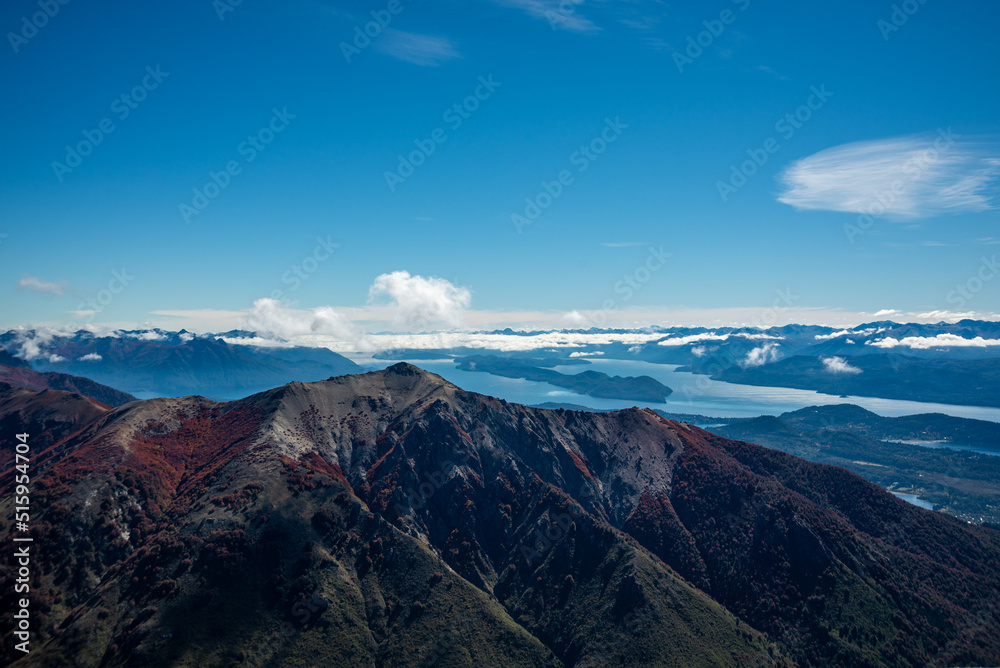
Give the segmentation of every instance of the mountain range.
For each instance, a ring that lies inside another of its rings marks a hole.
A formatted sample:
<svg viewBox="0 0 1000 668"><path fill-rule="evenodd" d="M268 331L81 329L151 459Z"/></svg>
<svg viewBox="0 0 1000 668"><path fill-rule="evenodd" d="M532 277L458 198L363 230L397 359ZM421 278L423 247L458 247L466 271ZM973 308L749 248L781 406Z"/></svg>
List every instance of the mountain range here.
<svg viewBox="0 0 1000 668"><path fill-rule="evenodd" d="M215 335L196 335L186 332L169 332L161 330L122 331L101 335L82 330L69 334L31 332L12 331L0 335L0 345L23 360L27 357L31 367L37 371L83 376L141 398L197 394L220 399L237 399L293 381L313 381L360 370L359 366L345 357L327 349L287 346L259 347L237 343L247 339L247 333L236 331Z"/></svg>
<svg viewBox="0 0 1000 668"><path fill-rule="evenodd" d="M406 363L380 371L287 385L223 404L200 397L150 399L112 408L75 394L0 386L0 424L26 424L33 431L31 536L38 551L32 593L35 646L18 665L145 666L172 665L477 666L847 666L984 665L1000 663L1000 532L912 506L844 469L816 464L775 450L729 439L643 409L594 413L530 408L471 393ZM12 609L14 570L4 562L0 584L5 609ZM3 476L1 511L10 514L12 475ZM3 616L0 625L9 638L11 618Z"/></svg>
<svg viewBox="0 0 1000 668"><path fill-rule="evenodd" d="M679 365L680 369L738 384L804 389L833 394L1000 408L1000 322L964 320L954 323L902 323L878 321L843 329L812 325L790 325L767 327L649 327L637 330L605 329L538 331L503 330L468 333L476 346L397 348L375 352L375 359L410 360L487 358L490 372L548 383L592 396L661 403L671 388L650 377L615 380L590 370L575 374L555 372L550 366L585 363L587 358ZM62 332L40 329L19 329L0 334L0 348L30 364L31 369L89 378L140 398L197 394L223 400L236 399L292 381L312 381L362 370L354 361L314 343L277 340L242 330L200 335L158 329ZM424 342L440 346L440 338L430 334ZM406 336L416 343L422 335Z"/></svg>

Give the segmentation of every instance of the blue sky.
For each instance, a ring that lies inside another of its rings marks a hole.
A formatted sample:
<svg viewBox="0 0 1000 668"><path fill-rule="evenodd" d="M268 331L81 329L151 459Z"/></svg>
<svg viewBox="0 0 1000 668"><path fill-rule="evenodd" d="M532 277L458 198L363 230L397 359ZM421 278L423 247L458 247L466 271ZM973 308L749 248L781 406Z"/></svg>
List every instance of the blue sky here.
<svg viewBox="0 0 1000 668"><path fill-rule="evenodd" d="M1000 312L1000 282L981 281L968 299L953 296L1000 250L995 194L1000 165L1000 45L993 35L1000 10L995 4L930 0L894 7L892 2L765 3L753 0L690 3L523 0L355 2L151 2L127 7L71 0L31 30L40 3L15 0L0 8L0 88L5 160L0 165L0 326L148 323L205 330L297 313L314 326L361 329L596 324L595 312L607 311L609 325L746 322L784 289L796 295L785 319L850 323L891 308L900 319ZM352 41L374 12L392 18L368 43ZM93 141L102 126L113 127L74 168L66 147ZM213 172L226 185L200 212L191 213ZM547 204L543 182L559 195L524 225L528 199ZM435 147L410 174L398 160L420 148ZM745 183L731 173L756 155ZM875 210L876 190L899 191Z"/></svg>

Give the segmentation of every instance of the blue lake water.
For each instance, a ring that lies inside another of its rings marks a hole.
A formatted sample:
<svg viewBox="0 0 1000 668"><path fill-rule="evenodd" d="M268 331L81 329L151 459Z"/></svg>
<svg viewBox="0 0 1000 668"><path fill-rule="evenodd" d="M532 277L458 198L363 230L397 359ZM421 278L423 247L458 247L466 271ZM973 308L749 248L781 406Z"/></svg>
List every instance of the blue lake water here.
<svg viewBox="0 0 1000 668"><path fill-rule="evenodd" d="M915 495L892 491L891 493L899 498L919 507L930 510L934 509L935 504L925 500Z"/></svg>
<svg viewBox="0 0 1000 668"><path fill-rule="evenodd" d="M948 449L979 453L994 456L1000 456L1000 452L988 450L972 446L956 444L948 442L915 440L890 440L887 442L908 445L914 445L934 449Z"/></svg>
<svg viewBox="0 0 1000 668"><path fill-rule="evenodd" d="M512 402L531 405L549 402L567 403L600 409L622 409L638 405L676 413L698 414L713 417L753 417L761 415L776 415L814 405L855 404L883 416L893 417L923 413L941 413L954 416L1000 422L1000 408L965 406L863 397L841 397L807 390L741 385L712 380L707 376L675 371L678 366L638 361L592 359L590 365L568 365L554 368L562 373L573 374L589 369L620 376L651 376L674 390L665 403L637 402L590 397L544 383L496 376L481 372L464 371L456 368L452 360L412 360L406 361L439 375L466 390L498 397ZM384 368L395 362L366 358L355 361L371 368Z"/></svg>

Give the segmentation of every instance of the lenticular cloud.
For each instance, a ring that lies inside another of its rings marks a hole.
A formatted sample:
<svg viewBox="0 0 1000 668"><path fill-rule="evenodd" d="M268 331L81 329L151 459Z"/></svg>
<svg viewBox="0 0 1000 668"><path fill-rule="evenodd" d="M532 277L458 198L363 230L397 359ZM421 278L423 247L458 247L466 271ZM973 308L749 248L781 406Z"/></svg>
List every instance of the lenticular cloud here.
<svg viewBox="0 0 1000 668"><path fill-rule="evenodd" d="M977 212L995 208L1000 174L1000 140L965 139L949 131L942 130L937 133L850 143L824 150L795 162L779 175L785 189L777 200L800 209L823 210L914 218L951 213Z"/></svg>

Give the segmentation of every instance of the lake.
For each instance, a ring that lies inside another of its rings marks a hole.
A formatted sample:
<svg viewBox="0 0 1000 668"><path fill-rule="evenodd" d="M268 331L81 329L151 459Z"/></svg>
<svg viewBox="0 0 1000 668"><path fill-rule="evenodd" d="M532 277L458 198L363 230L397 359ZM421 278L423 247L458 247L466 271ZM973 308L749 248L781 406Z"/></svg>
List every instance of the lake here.
<svg viewBox="0 0 1000 668"><path fill-rule="evenodd" d="M650 376L675 390L664 403L643 402L597 398L579 394L547 384L520 379L505 378L481 372L464 371L456 368L453 360L406 360L438 375L466 390L497 397L516 403L534 405L548 402L567 403L599 409L622 409L638 405L675 413L699 414L711 417L755 417L761 415L775 415L811 406L851 403L888 418L923 413L941 413L954 416L1000 422L1000 408L965 406L863 397L842 397L797 389L741 385L713 380L707 376L675 371L678 366L639 361L590 359L591 365L570 365L555 367L558 372L573 374L589 369L620 376ZM354 361L371 368L384 368L396 362L363 358Z"/></svg>
<svg viewBox="0 0 1000 668"><path fill-rule="evenodd" d="M934 504L915 495L891 491L891 493L901 499L919 507L934 511Z"/></svg>

